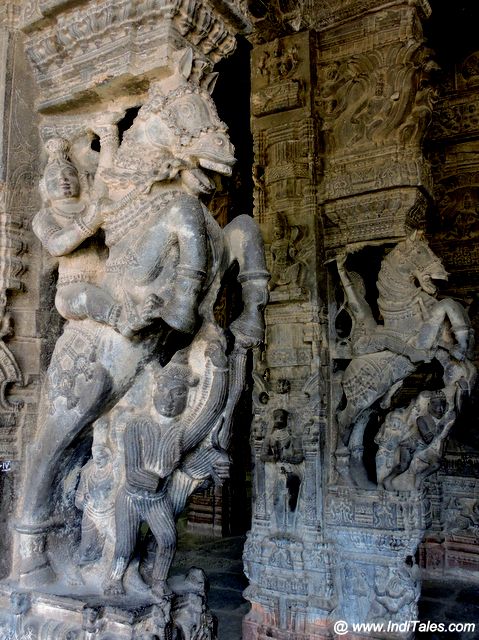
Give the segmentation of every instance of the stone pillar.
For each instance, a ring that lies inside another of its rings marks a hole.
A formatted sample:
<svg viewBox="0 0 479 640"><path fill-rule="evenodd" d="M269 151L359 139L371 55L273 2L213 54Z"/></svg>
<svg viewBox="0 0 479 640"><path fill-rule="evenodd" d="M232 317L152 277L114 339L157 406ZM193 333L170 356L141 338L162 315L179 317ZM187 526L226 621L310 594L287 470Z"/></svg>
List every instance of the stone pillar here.
<svg viewBox="0 0 479 640"><path fill-rule="evenodd" d="M254 47L252 62L252 120L255 150L255 215L266 239L271 275L265 350L256 370L254 395L255 409L252 442L254 461L254 492L253 525L247 540L244 554L246 573L251 582L245 594L253 606L244 623L244 637L250 639L268 636L287 639L317 638L326 632L326 619L333 606L332 559L323 528L323 483L326 423L325 404L326 380L326 339L322 226L316 187L319 175L319 121L315 104L317 46L315 32L307 30L300 33L279 37Z"/></svg>
<svg viewBox="0 0 479 640"><path fill-rule="evenodd" d="M39 175L38 158L38 132L33 111L33 90L31 74L23 49L24 38L19 28L21 2L6 1L0 9L0 274L0 455L0 535L2 539L2 552L0 560L0 575L5 576L11 568L11 528L7 526L8 519L12 517L18 477L18 469L22 439L27 437L35 418L41 356L39 334L40 281L37 276L42 269L37 242L30 229L31 219L37 205L36 183Z"/></svg>
<svg viewBox="0 0 479 640"><path fill-rule="evenodd" d="M374 360L362 355L393 347L384 342L361 351L356 340L363 329L350 293L361 290L355 279L345 282L345 272L364 282L368 302L378 297L375 285L385 254L384 249L405 238L414 229L425 229L426 212L433 194L430 167L423 154L423 138L432 116L435 94L432 82L437 66L425 43L420 22L430 13L427 3L389 3L387 7L378 2L368 6L369 11L351 16L335 26L342 13L321 21L318 81L318 107L321 115L324 146L324 174L320 189L324 220L325 259L343 256L329 268L329 355L332 374L329 399L327 492L325 528L336 549L337 571L335 575L338 603L331 617L337 621L392 623L378 637L394 636L395 632L411 636L413 629L393 626L417 618L417 603L420 591L415 553L431 519L428 500L413 487L406 495L376 487L375 455L378 429L387 414L373 399L382 397L381 380L390 375L381 367L373 374ZM344 449L340 424L343 415L346 429L354 425L348 449ZM404 396L392 407L407 405L411 397ZM370 393L372 401L362 409L361 401ZM392 373L392 380L408 378L406 374ZM411 372L418 366L405 359L406 366ZM381 327L385 319L377 315L373 318ZM395 355L392 370L399 368ZM401 315L399 298L397 308Z"/></svg>
<svg viewBox="0 0 479 640"><path fill-rule="evenodd" d="M234 51L237 33L249 30L240 0L100 0L40 0L8 6L0 42L5 80L0 105L5 114L0 150L6 160L0 171L3 212L0 221L0 305L2 369L0 415L8 408L11 421L0 428L0 451L19 461L22 486L16 497L13 561L1 569L11 580L0 585L0 635L24 632L33 638L73 637L170 638L175 634L215 637L215 621L206 604L207 579L199 568L168 582L176 544L175 522L196 488L226 480L235 412L247 379L248 353L263 342L268 275L260 232L250 215L240 215L222 229L201 199L215 190L214 175L231 176L235 159L233 146L211 96L217 76L213 65ZM32 421L26 404L21 425L4 396L9 383L36 382L25 374L44 373L42 389L32 386ZM28 308L21 310L24 241L32 232L14 235L34 214L33 228L43 247L36 243ZM18 365L9 344L6 294L12 290L21 323L15 345L25 333L35 347L18 344ZM224 286L235 289L240 311L222 327L215 315L215 304ZM60 336L44 312L54 306L66 321ZM36 93L34 107L15 85L16 78ZM36 176L30 170L42 152L35 146L39 130L45 153ZM156 544L148 545L141 523L146 522ZM31 65L33 83L24 69L23 49ZM83 596L93 591L99 596L93 607ZM40 191L41 203L31 196L26 187ZM142 561L133 558L141 538Z"/></svg>
<svg viewBox="0 0 479 640"><path fill-rule="evenodd" d="M455 56L444 65L439 97L434 113L432 125L428 133L428 143L435 188L436 205L429 219L429 231L434 249L442 259L449 274L447 293L467 305L472 324L476 333L476 343L472 359L477 366L479 355L477 332L479 325L479 310L477 294L479 271L478 235L479 179L477 155L479 151L478 90L478 69L479 53L473 50L466 55ZM479 523L479 464L477 436L477 390L456 426L448 443L445 461L436 481L430 483L428 492L436 508L433 514L433 525L421 550L422 565L433 575L472 576L479 568L479 541L477 534ZM470 51L475 44L467 39L461 51ZM467 26L461 22L462 29Z"/></svg>
<svg viewBox="0 0 479 640"><path fill-rule="evenodd" d="M464 398L471 390L476 376L471 357L470 327L463 306L450 299L438 304L428 278L445 278L444 268L425 240L427 210L433 200L431 169L424 151L424 140L438 95L434 84L438 66L425 42L422 25L431 12L427 2L335 2L324 6L306 2L249 5L254 21L252 108L255 145L255 211L269 246L272 278L265 351L257 366L253 447L256 495L252 530L245 549L245 568L251 583L246 593L253 606L245 621L245 638L316 638L327 634L335 621L385 623L377 637L411 636L414 628L397 625L416 618L420 587L416 550L431 522L431 503L425 491L424 477L436 470L446 436L465 402L454 394L464 381ZM438 342L424 325L433 319L414 311L419 296L431 310L446 305L455 319L445 343ZM443 372L454 366L462 371L456 378ZM425 421L434 426L433 433L423 436Z"/></svg>

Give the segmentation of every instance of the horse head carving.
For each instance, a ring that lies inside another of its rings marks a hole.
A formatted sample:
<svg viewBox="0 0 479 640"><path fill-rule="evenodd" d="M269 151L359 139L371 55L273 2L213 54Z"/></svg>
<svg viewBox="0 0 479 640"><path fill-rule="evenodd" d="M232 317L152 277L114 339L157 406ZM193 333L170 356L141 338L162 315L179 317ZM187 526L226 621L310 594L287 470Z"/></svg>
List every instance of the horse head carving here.
<svg viewBox="0 0 479 640"><path fill-rule="evenodd" d="M209 192L214 186L204 169L230 177L235 160L234 149L227 133L227 126L220 119L211 96L217 77L217 73L205 74L200 70L199 76L193 72L193 55L190 48L182 52L177 71L173 76L152 84L146 102L141 108L133 125L126 133L122 144L117 153L116 164L122 166L132 166L132 158L138 157L138 166L144 164L146 149L157 166L159 157L174 159L178 164L178 168L187 172L193 171L195 178L200 181L199 192ZM187 174L185 178L191 180L191 176Z"/></svg>

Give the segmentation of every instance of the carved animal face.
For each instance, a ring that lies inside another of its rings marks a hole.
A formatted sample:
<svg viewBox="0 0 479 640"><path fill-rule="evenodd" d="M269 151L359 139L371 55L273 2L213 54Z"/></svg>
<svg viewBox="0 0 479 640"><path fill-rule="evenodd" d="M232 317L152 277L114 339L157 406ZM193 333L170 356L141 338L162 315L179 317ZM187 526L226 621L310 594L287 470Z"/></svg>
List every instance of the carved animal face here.
<svg viewBox="0 0 479 640"><path fill-rule="evenodd" d="M186 85L168 96L159 112L155 113L146 124L147 136L149 141L154 145L169 146L175 156L185 161L186 166L193 168L198 166L229 176L232 172L232 167L235 162L234 149L227 134L227 127L219 118L214 104L206 91L192 85Z"/></svg>
<svg viewBox="0 0 479 640"><path fill-rule="evenodd" d="M434 295L437 289L434 280L448 280L448 274L444 268L440 259L432 251L423 235L419 232L414 232L405 242L405 250L404 255L406 263L410 265L412 276L417 279L419 285L424 291L430 295Z"/></svg>

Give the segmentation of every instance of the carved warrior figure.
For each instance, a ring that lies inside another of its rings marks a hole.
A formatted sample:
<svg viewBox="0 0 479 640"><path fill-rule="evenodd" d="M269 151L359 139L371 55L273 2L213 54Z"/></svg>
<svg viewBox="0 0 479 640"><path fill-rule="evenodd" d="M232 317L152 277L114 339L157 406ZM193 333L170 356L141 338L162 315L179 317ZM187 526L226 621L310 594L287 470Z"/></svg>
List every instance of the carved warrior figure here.
<svg viewBox="0 0 479 640"><path fill-rule="evenodd" d="M41 190L44 197L42 209L38 212L33 221L33 230L52 256L58 257L58 279L55 303L60 314L67 320L77 320L88 318L115 326L120 310L111 295L99 286L103 273L103 265L94 240L85 241L91 234L90 229L95 227L100 221L98 204L90 204L90 193L81 193L79 175L69 156L69 143L61 138L54 138L45 143L49 156L41 184Z"/></svg>
<svg viewBox="0 0 479 640"><path fill-rule="evenodd" d="M210 450L227 448L232 414L244 384L246 351L262 342L264 330L262 311L267 301L267 274L261 237L255 222L247 215L238 216L222 230L200 200L214 185L203 169L230 175L234 151L207 90L213 88L210 75L198 83L190 79L194 60L190 49L180 55L177 73L151 87L148 98L122 142L105 163L100 165L95 179L101 196L87 206L88 218L79 216L81 231L58 255L73 256L100 228L104 230L108 257L98 272L103 274L95 285L120 307L120 321L110 322L111 304L101 318L84 309L87 317L69 319L56 345L44 384L38 429L26 455L30 465L24 471L24 495L16 528L20 535L20 575L25 584L43 583L54 578L45 550L46 534L55 524L52 486L64 453L78 434L117 404L159 352L171 353L178 332L195 335L200 324L219 332L212 312L225 273L235 262L239 267L238 280L242 286L243 312L229 327L236 341L230 357L229 394L219 428L212 416L203 415L206 426L217 431L213 442L200 445L214 458ZM186 454L184 463L190 473L185 473L184 496L207 474L195 458L196 451ZM48 238L40 234L48 250Z"/></svg>
<svg viewBox="0 0 479 640"><path fill-rule="evenodd" d="M108 433L108 423L98 420L94 427L94 434L92 448L92 458L82 469L80 479L75 498L75 506L83 512L81 531L81 542L78 554L78 564L83 565L95 561L101 558L106 538L109 534L114 516L115 491L116 485L112 462L112 452L107 439Z"/></svg>
<svg viewBox="0 0 479 640"><path fill-rule="evenodd" d="M118 494L116 502L116 547L110 575L105 587L106 592L116 594L124 592L122 579L133 552L140 523L143 519L148 523L156 539L158 547L153 574L152 590L157 595L162 596L168 593L166 581L175 550L176 542L175 518L184 507L188 493L178 490L182 484L174 480L176 470L183 475L188 469L188 460L184 457L206 437L224 409L226 397L228 374L226 358L215 358L214 347L211 343L206 347L204 370L201 380L193 374L187 360L187 352L178 352L158 375L153 390L154 417L147 415L137 415L129 421L124 432L125 466L125 481ZM204 479L218 470L215 463L225 458L217 451L218 460L202 460ZM193 403L188 401L189 391L197 387L199 400ZM217 343L216 347L224 349L224 345Z"/></svg>
<svg viewBox="0 0 479 640"><path fill-rule="evenodd" d="M273 493L273 505L278 529L284 529L289 525L294 525L296 512L303 476L303 469L301 464L304 459L302 443L298 438L294 436L288 421L288 412L282 409L275 409L273 413L273 425L263 444L261 458L264 463L272 462L276 463L267 475L270 480L268 489Z"/></svg>
<svg viewBox="0 0 479 640"><path fill-rule="evenodd" d="M422 479L437 470L445 440L456 418L455 402L449 403L442 389L434 392L424 391L405 409L399 409L389 413L375 440L379 447L376 459L378 486L391 490L407 490L420 489Z"/></svg>
<svg viewBox="0 0 479 640"><path fill-rule="evenodd" d="M402 385L406 377L414 372L420 362L429 362L435 357L444 368L443 381L452 407L459 399L454 399L458 385L466 392L471 390L475 375L474 367L467 360L471 350L472 332L467 314L460 304L449 298L438 301L435 296L436 290L433 280L445 280L448 276L439 259L431 250L422 234L416 231L404 241L399 243L382 261L377 284L379 293L378 305L383 321L382 326L376 323L364 295L364 288L354 274L348 274L344 267L345 256L338 257L338 268L353 319L352 346L353 358L342 375L342 385L347 405L337 414L341 440L350 450L350 470L353 481L366 488L370 487L362 462L363 436L375 402L380 401L382 408L388 408L393 395ZM389 419L393 430L394 416Z"/></svg>
<svg viewBox="0 0 479 640"><path fill-rule="evenodd" d="M274 221L273 238L270 249L272 261L270 289L288 289L300 286L301 263L296 260L295 238L297 238L299 231L298 227L290 228L285 217L281 214L277 214Z"/></svg>

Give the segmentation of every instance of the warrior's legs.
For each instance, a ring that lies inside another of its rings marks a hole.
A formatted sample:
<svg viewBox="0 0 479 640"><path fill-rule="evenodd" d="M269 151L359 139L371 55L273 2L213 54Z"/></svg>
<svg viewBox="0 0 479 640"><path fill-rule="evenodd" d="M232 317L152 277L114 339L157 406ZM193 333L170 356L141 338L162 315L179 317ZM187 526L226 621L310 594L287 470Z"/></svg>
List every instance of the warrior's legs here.
<svg viewBox="0 0 479 640"><path fill-rule="evenodd" d="M78 555L78 564L83 565L97 560L101 557L105 539L105 533L100 533L100 532L95 524L85 513L82 520L81 535L81 540Z"/></svg>
<svg viewBox="0 0 479 640"><path fill-rule="evenodd" d="M196 479L179 469L176 469L169 481L168 486L168 492L171 502L175 519L177 517L178 517L186 505L187 501L190 496L201 483L204 479Z"/></svg>
<svg viewBox="0 0 479 640"><path fill-rule="evenodd" d="M169 571L176 549L177 536L172 503L168 495L166 494L164 500L155 500L148 507L146 514L146 520L149 525L158 545L152 577L152 591L161 596L169 594L166 585L166 581Z"/></svg>

